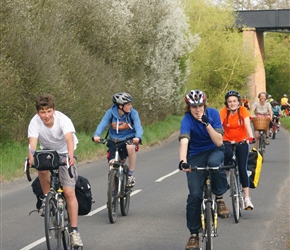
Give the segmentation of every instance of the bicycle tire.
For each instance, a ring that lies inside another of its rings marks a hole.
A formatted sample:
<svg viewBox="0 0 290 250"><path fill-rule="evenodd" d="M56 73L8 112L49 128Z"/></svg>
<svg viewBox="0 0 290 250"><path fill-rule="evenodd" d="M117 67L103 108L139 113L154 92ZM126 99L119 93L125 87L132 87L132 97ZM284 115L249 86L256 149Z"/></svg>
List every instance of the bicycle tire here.
<svg viewBox="0 0 290 250"><path fill-rule="evenodd" d="M47 249L50 250L60 249L61 245L61 240L60 219L59 213L57 207L56 201L52 192L48 192L46 199L45 208L45 216L44 214L45 222L45 233Z"/></svg>
<svg viewBox="0 0 290 250"><path fill-rule="evenodd" d="M230 190L231 194L233 211L235 222L238 223L239 221L241 211L240 210L240 205L239 188L237 178L239 178L240 177L236 175L235 169L231 169L230 172Z"/></svg>
<svg viewBox="0 0 290 250"><path fill-rule="evenodd" d="M109 219L111 223L115 223L117 219L118 209L118 183L119 179L117 175L117 170L113 169L112 169L109 174L108 188L108 192L107 193L108 199L107 203L108 213Z"/></svg>
<svg viewBox="0 0 290 250"><path fill-rule="evenodd" d="M205 238L206 246L206 250L213 250L213 213L211 207L211 202L207 202L206 205L206 239Z"/></svg>
<svg viewBox="0 0 290 250"><path fill-rule="evenodd" d="M128 178L127 174L124 173L123 175L123 179L121 187L120 205L120 208L122 216L127 216L129 212L130 202L131 188L128 188L127 185Z"/></svg>
<svg viewBox="0 0 290 250"><path fill-rule="evenodd" d="M258 147L258 151L263 158L263 152L264 154L263 147L264 149L263 142L263 135L260 134L258 143L259 143Z"/></svg>
<svg viewBox="0 0 290 250"><path fill-rule="evenodd" d="M64 221L64 227L62 233L62 238L63 246L64 250L71 250L71 245L70 236L69 234L71 230L70 229L70 222L68 213L66 208L65 207L63 211Z"/></svg>
<svg viewBox="0 0 290 250"><path fill-rule="evenodd" d="M274 140L276 136L277 128L276 122L274 122L272 126L272 139Z"/></svg>

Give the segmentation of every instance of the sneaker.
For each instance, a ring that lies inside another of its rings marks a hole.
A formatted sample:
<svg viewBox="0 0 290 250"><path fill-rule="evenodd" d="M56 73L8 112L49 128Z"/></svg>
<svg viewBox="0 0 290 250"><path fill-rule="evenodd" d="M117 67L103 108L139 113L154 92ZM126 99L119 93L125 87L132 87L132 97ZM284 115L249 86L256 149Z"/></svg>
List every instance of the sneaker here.
<svg viewBox="0 0 290 250"><path fill-rule="evenodd" d="M41 199L42 201L40 208L38 210L39 215L43 217L44 217L45 213L45 205L46 201L46 197L45 195L43 199Z"/></svg>
<svg viewBox="0 0 290 250"><path fill-rule="evenodd" d="M266 138L265 143L266 145L270 145L270 141L269 138Z"/></svg>
<svg viewBox="0 0 290 250"><path fill-rule="evenodd" d="M228 218L230 215L229 210L226 205L223 199L217 199L216 202L217 202L218 212L218 216L222 218Z"/></svg>
<svg viewBox="0 0 290 250"><path fill-rule="evenodd" d="M134 176L133 176L128 176L128 181L127 186L133 187L134 185L135 187L136 181Z"/></svg>
<svg viewBox="0 0 290 250"><path fill-rule="evenodd" d="M244 199L245 203L245 205L244 209L247 210L253 210L254 209L254 205L252 204L251 199L252 198L248 197Z"/></svg>
<svg viewBox="0 0 290 250"><path fill-rule="evenodd" d="M199 248L199 238L198 234L192 234L189 239L185 247L185 250L198 250Z"/></svg>
<svg viewBox="0 0 290 250"><path fill-rule="evenodd" d="M70 233L71 241L71 246L74 247L82 247L83 245L83 243L80 236L80 233L75 230L74 230Z"/></svg>

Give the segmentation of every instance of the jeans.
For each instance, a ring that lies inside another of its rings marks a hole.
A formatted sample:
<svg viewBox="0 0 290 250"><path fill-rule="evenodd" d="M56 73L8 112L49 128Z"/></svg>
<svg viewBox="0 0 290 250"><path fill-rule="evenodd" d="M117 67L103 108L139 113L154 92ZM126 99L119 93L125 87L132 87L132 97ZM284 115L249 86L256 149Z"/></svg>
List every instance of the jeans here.
<svg viewBox="0 0 290 250"><path fill-rule="evenodd" d="M187 222L187 226L191 234L198 233L198 231L201 227L201 222L200 218L201 210L201 205L204 185L206 177L206 173L200 172L192 172L187 174L187 179L189 192L187 200L186 215ZM215 167L223 164L224 160L224 146L216 147L212 150L206 151L190 157L188 157L188 163L193 166L201 167L205 167L207 166L211 167ZM223 195L228 189L226 174L225 170L221 171L212 173L212 183L211 181L212 192L214 195L219 196Z"/></svg>

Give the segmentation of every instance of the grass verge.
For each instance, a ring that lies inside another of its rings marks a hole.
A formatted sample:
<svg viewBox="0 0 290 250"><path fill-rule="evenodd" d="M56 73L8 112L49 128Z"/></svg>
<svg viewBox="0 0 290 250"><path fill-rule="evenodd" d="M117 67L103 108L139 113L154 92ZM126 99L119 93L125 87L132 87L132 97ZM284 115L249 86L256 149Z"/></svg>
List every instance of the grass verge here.
<svg viewBox="0 0 290 250"><path fill-rule="evenodd" d="M24 144L14 143L4 144L6 145L0 145L0 182L7 180L11 181L15 178L23 176L23 164L27 155L28 145ZM144 127L144 132L143 139L141 147L147 147L158 143L167 138L179 129L180 123L182 116L168 116L164 121L152 124L148 126ZM93 132L90 134L82 133L78 133L77 136L79 141L77 151L76 149L76 154L78 158L79 165L86 161L90 161L95 160L101 156L105 156L107 148L103 144L99 144L93 143L91 139ZM103 135L106 136L106 130Z"/></svg>

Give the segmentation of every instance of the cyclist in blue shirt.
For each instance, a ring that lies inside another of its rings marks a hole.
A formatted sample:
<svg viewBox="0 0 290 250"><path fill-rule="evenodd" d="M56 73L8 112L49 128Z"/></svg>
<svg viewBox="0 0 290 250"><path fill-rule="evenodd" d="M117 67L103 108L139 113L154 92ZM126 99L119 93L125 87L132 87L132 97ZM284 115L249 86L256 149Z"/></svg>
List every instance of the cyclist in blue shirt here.
<svg viewBox="0 0 290 250"><path fill-rule="evenodd" d="M207 107L205 92L198 90L191 90L185 97L185 115L181 122L179 139L180 143L180 161L179 166L182 167L182 163L187 163L190 165L200 167L215 167L223 164L224 160L223 129L219 113L216 109ZM187 222L187 226L191 235L184 249L188 250L199 249L199 239L198 232L201 227L201 222L200 218L202 197L206 174L201 172L192 172L187 169L183 169L186 173L189 192L187 200L186 214ZM216 199L218 207L218 216L224 218L229 217L229 211L225 204L222 196L228 189L226 170L218 172L214 172L212 176L212 192L216 195Z"/></svg>
<svg viewBox="0 0 290 250"><path fill-rule="evenodd" d="M272 121L270 123L270 136L271 136L273 132L272 129L273 121L275 118L278 126L277 127L279 131L279 126L280 122L279 121L280 117L282 114L281 108L278 104L278 102L274 100L271 104L272 108L273 116ZM276 117L276 118L274 117L275 115Z"/></svg>
<svg viewBox="0 0 290 250"><path fill-rule="evenodd" d="M119 92L121 93L114 94L112 99L113 103L113 106L107 110L101 121L97 127L93 138L95 142L100 142L100 137L108 125L111 124L108 134L111 139L115 139L124 140L127 138L133 138L133 145L125 145L125 144L120 147L120 154L123 154L122 158L128 156L129 164L128 183L130 186L134 186L136 181L135 180L134 173L136 162L136 153L137 145L141 142L143 133L143 129L141 123L138 112L133 108L131 102L133 101L133 97L129 94L125 92ZM108 142L107 145L109 149L110 153L108 160L111 161L115 156L115 144L111 142Z"/></svg>

